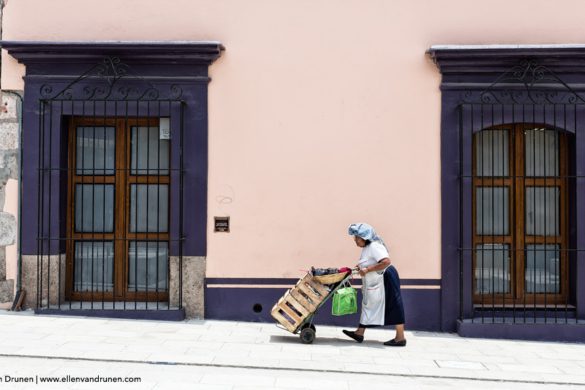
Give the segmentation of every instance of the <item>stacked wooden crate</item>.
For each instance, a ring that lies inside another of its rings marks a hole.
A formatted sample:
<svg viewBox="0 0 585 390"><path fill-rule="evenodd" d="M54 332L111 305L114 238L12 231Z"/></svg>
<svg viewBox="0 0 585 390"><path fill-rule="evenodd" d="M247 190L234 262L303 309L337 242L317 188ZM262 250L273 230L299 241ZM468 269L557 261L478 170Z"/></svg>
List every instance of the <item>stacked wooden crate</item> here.
<svg viewBox="0 0 585 390"><path fill-rule="evenodd" d="M313 279L312 274L308 273L292 288L288 290L280 300L276 303L272 309L271 314L273 318L291 332L294 333L307 317L314 313L320 304L327 298L329 291L327 287Z"/></svg>

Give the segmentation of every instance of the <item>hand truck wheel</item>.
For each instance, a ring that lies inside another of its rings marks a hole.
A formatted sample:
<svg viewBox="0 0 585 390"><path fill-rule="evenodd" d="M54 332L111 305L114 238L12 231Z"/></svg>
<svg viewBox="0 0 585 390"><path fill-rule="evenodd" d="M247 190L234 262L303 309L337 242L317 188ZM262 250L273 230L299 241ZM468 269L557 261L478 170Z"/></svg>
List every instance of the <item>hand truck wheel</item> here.
<svg viewBox="0 0 585 390"><path fill-rule="evenodd" d="M300 328L302 329L309 328L313 329L313 332L314 330L316 334L316 328L313 323L306 323Z"/></svg>
<svg viewBox="0 0 585 390"><path fill-rule="evenodd" d="M311 344L314 340L316 335L316 331L314 326L312 324L310 325L305 327L301 330L300 335L300 336L302 343L307 344Z"/></svg>

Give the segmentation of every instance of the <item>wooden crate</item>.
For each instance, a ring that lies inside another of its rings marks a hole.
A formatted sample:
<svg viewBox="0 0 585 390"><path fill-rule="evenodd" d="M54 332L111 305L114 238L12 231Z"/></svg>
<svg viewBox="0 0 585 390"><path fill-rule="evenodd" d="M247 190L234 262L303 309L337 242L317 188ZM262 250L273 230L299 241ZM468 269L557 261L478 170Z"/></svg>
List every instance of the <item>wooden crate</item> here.
<svg viewBox="0 0 585 390"><path fill-rule="evenodd" d="M294 333L303 321L316 310L320 303L326 298L329 293L329 288L314 280L311 274L307 273L292 289L287 290L283 297L276 303L272 309L271 314L273 318L291 332Z"/></svg>

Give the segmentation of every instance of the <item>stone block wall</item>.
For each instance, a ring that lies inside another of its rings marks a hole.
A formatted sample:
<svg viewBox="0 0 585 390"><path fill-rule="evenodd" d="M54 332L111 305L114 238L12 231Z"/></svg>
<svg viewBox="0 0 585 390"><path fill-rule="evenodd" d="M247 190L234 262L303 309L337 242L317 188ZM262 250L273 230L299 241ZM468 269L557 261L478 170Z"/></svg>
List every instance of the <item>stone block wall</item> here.
<svg viewBox="0 0 585 390"><path fill-rule="evenodd" d="M65 288L66 284L65 279L66 273L66 254L55 255L39 257L35 255L22 255L22 287L26 292L24 303L24 308L56 308L58 304L65 302ZM40 281L38 277L42 278Z"/></svg>
<svg viewBox="0 0 585 390"><path fill-rule="evenodd" d="M19 124L19 100L11 94L2 93L0 101L0 307L5 307L14 300L14 280L6 280L6 246L16 243L17 227L17 221L15 216L3 211L6 198L6 185L9 179L19 180L18 154ZM65 284L65 254L52 256L44 256L39 274L43 276L41 292L37 291L40 283L37 279L40 263L38 256L22 256L22 287L26 292L24 308L31 308L52 306L58 304L59 292L63 303ZM183 261L183 276L182 301L187 318L204 318L204 284L206 269L206 257L190 257L184 256ZM178 257L170 257L169 293L171 308L178 307L179 301L179 262ZM15 193L8 196L19 196Z"/></svg>
<svg viewBox="0 0 585 390"><path fill-rule="evenodd" d="M206 257L190 257L184 256L182 263L183 272L182 281L182 303L185 310L186 318L198 318L200 319L204 317L204 284L206 269ZM170 256L170 286L169 290L171 307L177 307L179 303L179 258L175 256Z"/></svg>
<svg viewBox="0 0 585 390"><path fill-rule="evenodd" d="M7 194L6 193L6 185L9 179L18 180L18 156L19 106L20 104L18 98L10 94L2 92L0 99L0 305L4 306L13 300L14 296L14 280L6 280L6 246L16 243L17 225L16 216L3 211ZM8 196L19 196L15 193Z"/></svg>

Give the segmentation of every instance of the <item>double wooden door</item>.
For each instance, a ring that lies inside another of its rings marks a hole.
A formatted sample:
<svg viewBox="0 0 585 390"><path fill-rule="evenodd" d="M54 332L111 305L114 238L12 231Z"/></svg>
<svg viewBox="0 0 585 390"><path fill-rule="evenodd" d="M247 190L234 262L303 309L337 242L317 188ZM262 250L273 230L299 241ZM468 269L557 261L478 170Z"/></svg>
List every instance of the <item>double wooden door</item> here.
<svg viewBox="0 0 585 390"><path fill-rule="evenodd" d="M66 297L73 300L103 300L162 301L168 299L169 273L169 241L170 143L160 130L159 118L95 118L73 117L69 121L67 230Z"/></svg>
<svg viewBox="0 0 585 390"><path fill-rule="evenodd" d="M473 287L475 304L498 305L536 305L565 303L568 291L568 168L567 135L557 130L533 124L514 124L489 128L474 134L473 173Z"/></svg>

